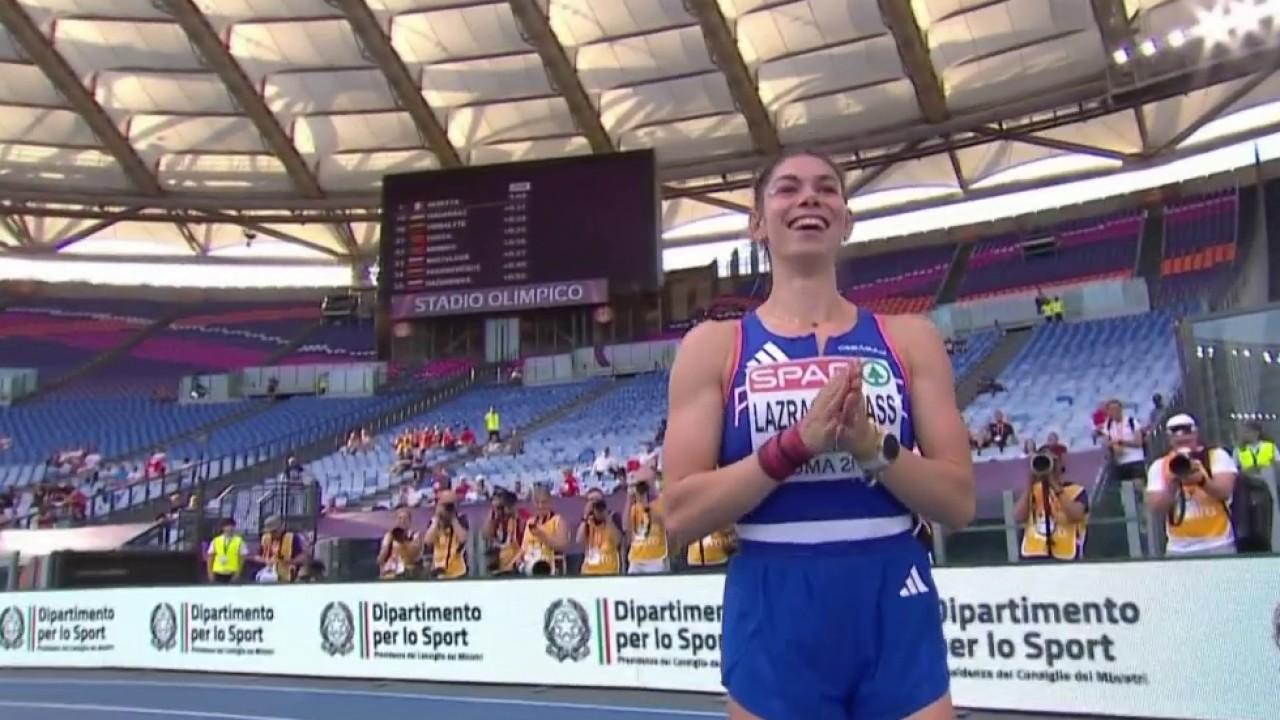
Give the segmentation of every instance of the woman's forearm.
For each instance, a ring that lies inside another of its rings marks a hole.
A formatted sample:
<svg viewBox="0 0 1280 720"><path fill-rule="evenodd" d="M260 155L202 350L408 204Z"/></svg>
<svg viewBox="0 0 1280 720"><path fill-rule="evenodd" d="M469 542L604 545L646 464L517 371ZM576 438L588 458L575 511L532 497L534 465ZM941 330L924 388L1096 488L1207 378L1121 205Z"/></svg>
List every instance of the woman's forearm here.
<svg viewBox="0 0 1280 720"><path fill-rule="evenodd" d="M675 543L682 544L701 538L713 531L734 525L739 519L760 504L779 484L765 473L754 454L732 464L709 471L694 473L682 479L667 484L663 492L663 505L666 509L665 528Z"/></svg>
<svg viewBox="0 0 1280 720"><path fill-rule="evenodd" d="M881 475L880 480L890 492L912 510L928 519L940 522L954 530L962 529L972 521L976 513L976 496L972 472L942 460L925 458L909 452L903 452L895 462Z"/></svg>

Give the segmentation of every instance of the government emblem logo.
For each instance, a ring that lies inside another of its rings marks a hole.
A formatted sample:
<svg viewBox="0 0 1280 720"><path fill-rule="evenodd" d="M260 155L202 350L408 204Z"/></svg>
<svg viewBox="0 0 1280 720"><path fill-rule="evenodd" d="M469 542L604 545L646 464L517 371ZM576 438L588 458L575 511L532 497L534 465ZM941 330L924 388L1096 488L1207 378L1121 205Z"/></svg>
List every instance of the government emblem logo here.
<svg viewBox="0 0 1280 720"><path fill-rule="evenodd" d="M330 656L345 656L353 650L355 631L354 617L350 608L345 602L329 602L322 610L319 627L323 651Z"/></svg>
<svg viewBox="0 0 1280 720"><path fill-rule="evenodd" d="M151 613L149 626L152 646L158 650L165 651L173 649L176 645L178 626L178 618L174 607L167 602L155 605Z"/></svg>
<svg viewBox="0 0 1280 720"><path fill-rule="evenodd" d="M26 632L25 621L21 608L15 606L11 606L0 612L0 648L11 650L21 647Z"/></svg>
<svg viewBox="0 0 1280 720"><path fill-rule="evenodd" d="M567 660L580 661L590 654L589 644L591 633L587 612L581 604L572 599L565 598L555 601L548 606L544 616L544 636L547 641L546 654L560 662Z"/></svg>

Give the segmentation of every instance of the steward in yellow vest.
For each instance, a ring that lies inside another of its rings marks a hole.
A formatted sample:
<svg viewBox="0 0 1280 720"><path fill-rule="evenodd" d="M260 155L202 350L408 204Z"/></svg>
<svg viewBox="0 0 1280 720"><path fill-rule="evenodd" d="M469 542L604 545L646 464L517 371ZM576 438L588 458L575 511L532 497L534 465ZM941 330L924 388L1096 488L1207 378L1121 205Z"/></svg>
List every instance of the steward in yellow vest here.
<svg viewBox="0 0 1280 720"><path fill-rule="evenodd" d="M1262 437L1262 425L1255 421L1249 421L1243 427L1241 444L1235 449L1235 456L1241 472L1259 472L1275 464L1276 460L1276 447L1275 443Z"/></svg>
<svg viewBox="0 0 1280 720"><path fill-rule="evenodd" d="M208 575L211 582L225 584L238 582L243 568L244 560L247 554L247 548L242 536L235 533L236 523L231 519L225 519L221 524L221 533L213 538L208 549Z"/></svg>

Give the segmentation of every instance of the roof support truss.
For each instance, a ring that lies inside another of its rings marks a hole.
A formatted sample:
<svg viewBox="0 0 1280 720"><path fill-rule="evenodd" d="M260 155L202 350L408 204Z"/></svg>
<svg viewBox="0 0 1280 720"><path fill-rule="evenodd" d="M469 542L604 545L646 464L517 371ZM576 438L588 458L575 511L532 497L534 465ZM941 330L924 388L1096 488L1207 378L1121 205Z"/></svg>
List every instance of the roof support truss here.
<svg viewBox="0 0 1280 720"><path fill-rule="evenodd" d="M200 243L191 227L190 223L177 223L176 226L180 234L193 254L199 256L205 254L207 249Z"/></svg>
<svg viewBox="0 0 1280 720"><path fill-rule="evenodd" d="M605 153L614 151L614 144L602 122L595 106L582 84L573 63L552 29L547 15L542 8L545 3L536 0L507 0L524 37L536 50L545 67L553 86L565 100L578 128L588 140L593 152ZM362 3L366 0L347 0Z"/></svg>
<svg viewBox="0 0 1280 720"><path fill-rule="evenodd" d="M365 0L327 0L344 13L350 25L371 59L378 65L401 105L413 120L421 136L444 167L456 167L463 164L457 151L450 141L447 132L422 94L420 84L412 75L392 45L385 31Z"/></svg>
<svg viewBox="0 0 1280 720"><path fill-rule="evenodd" d="M974 133L997 139L1023 143L1067 152L1085 154L1114 160L1129 161L1136 159L1134 155L1115 150L1104 148L1027 133L1011 133L995 128L984 127L975 129Z"/></svg>
<svg viewBox="0 0 1280 720"><path fill-rule="evenodd" d="M745 118L753 143L758 150L766 154L772 154L780 151L781 143L770 114L761 99L755 82L739 50L733 33L716 0L685 0L688 11L698 19L704 39L713 61L723 73L734 101Z"/></svg>
<svg viewBox="0 0 1280 720"><path fill-rule="evenodd" d="M1269 66L1254 74L1213 105L1157 149L1150 153L1156 156L1162 155L1176 148L1198 131L1217 118L1268 79L1280 69L1280 55L1269 64Z"/></svg>
<svg viewBox="0 0 1280 720"><path fill-rule="evenodd" d="M128 139L80 80L74 71L23 8L19 0L0 0L0 21L34 64L38 67L84 121L110 154L114 157L134 186L145 195L160 195L162 189L155 175L131 145Z"/></svg>
<svg viewBox="0 0 1280 720"><path fill-rule="evenodd" d="M53 246L54 251L60 251L108 229L115 225L119 222L128 218L137 209L128 209L103 218L89 226L67 235L56 241Z"/></svg>
<svg viewBox="0 0 1280 720"><path fill-rule="evenodd" d="M324 193L311 170L264 100L193 0L163 0L164 5L182 28L192 44L212 70L217 74L229 92L253 123L270 149L284 166L295 186L308 198L324 198ZM349 226L344 223L336 225L335 232L342 245L353 258L358 252L356 240Z"/></svg>
<svg viewBox="0 0 1280 720"><path fill-rule="evenodd" d="M878 0L882 18L893 36L904 69L913 87L922 116L929 124L940 124L950 118L942 85L930 57L927 42L909 3L902 0Z"/></svg>
<svg viewBox="0 0 1280 720"><path fill-rule="evenodd" d="M5 230L22 246L31 246L35 245L33 239L24 219L20 216L4 215L0 215L0 223L2 223Z"/></svg>

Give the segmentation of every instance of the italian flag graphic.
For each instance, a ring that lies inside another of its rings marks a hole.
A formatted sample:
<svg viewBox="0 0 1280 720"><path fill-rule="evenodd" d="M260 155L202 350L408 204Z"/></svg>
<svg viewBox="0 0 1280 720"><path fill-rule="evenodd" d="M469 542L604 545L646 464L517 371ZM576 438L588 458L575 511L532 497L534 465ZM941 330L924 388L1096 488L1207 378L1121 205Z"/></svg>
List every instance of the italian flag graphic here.
<svg viewBox="0 0 1280 720"><path fill-rule="evenodd" d="M597 651L599 665L609 665L613 663L613 649L611 645L611 634L609 624L608 598L599 598L596 603Z"/></svg>

